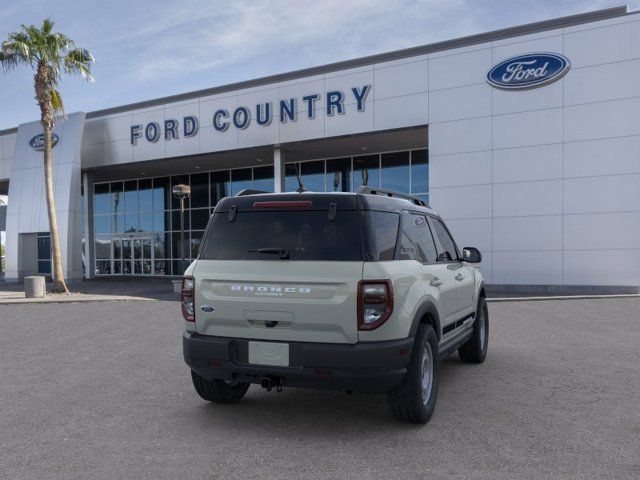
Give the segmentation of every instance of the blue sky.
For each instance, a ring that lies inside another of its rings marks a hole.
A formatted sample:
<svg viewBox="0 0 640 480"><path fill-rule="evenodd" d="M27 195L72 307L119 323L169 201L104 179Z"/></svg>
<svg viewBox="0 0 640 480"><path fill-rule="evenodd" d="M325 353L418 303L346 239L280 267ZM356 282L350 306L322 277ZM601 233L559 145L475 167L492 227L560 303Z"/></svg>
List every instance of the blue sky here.
<svg viewBox="0 0 640 480"><path fill-rule="evenodd" d="M49 0L45 1L15 0L0 8L0 37L4 40L9 32L19 29L21 24L38 22L42 17L51 15L57 21L57 28L93 53L97 61L94 67L95 83L87 84L80 79L63 79L61 90L67 111L89 111L333 62L531 22L624 4L620 0L317 0L313 2L297 0L248 1L186 0L123 1L119 0ZM33 97L31 73L26 69L20 69L6 75L0 74L0 130L39 118ZM628 1L631 11L640 8L640 0Z"/></svg>

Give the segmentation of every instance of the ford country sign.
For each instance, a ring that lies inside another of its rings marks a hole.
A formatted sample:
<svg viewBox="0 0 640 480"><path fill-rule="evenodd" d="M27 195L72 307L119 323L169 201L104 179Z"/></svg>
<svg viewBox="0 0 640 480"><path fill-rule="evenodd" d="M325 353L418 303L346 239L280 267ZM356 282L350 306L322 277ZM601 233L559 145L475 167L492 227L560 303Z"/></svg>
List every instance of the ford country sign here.
<svg viewBox="0 0 640 480"><path fill-rule="evenodd" d="M33 150L40 151L44 151L45 145L44 134L38 134L31 138L29 144ZM51 146L52 148L57 144L59 139L56 134L52 133L51 136Z"/></svg>
<svg viewBox="0 0 640 480"><path fill-rule="evenodd" d="M531 53L510 58L503 61L494 66L487 74L487 79L488 83L497 88L511 90L534 88L548 84L560 78L567 73L570 67L570 63L568 59L560 54L552 53Z"/></svg>

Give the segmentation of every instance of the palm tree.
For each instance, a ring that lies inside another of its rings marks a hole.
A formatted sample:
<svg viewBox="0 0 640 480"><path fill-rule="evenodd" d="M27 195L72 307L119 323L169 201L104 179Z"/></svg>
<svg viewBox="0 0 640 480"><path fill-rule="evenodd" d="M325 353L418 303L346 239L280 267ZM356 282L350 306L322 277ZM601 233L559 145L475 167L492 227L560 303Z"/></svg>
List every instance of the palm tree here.
<svg viewBox="0 0 640 480"><path fill-rule="evenodd" d="M35 98L41 113L41 122L44 133L44 168L48 216L53 254L53 292L68 293L62 269L57 222L53 190L51 157L52 139L52 131L56 118L64 115L63 103L57 88L62 73L83 76L88 82L92 80L90 69L94 59L89 51L77 47L73 41L63 34L53 32L54 21L49 18L43 20L40 27L22 25L22 31L10 33L7 40L2 42L0 53L0 63L5 71L9 71L21 65L29 66L34 72L34 80Z"/></svg>

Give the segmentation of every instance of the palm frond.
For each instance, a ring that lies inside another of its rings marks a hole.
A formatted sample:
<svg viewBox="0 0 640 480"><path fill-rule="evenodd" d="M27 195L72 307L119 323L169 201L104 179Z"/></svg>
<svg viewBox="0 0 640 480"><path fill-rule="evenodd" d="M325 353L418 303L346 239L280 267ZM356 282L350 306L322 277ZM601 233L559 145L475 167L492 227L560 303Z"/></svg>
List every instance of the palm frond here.
<svg viewBox="0 0 640 480"><path fill-rule="evenodd" d="M94 58L88 50L80 48L75 48L67 53L64 59L64 66L65 72L72 74L79 74L88 81L92 81L94 79L91 75L91 64L95 62Z"/></svg>
<svg viewBox="0 0 640 480"><path fill-rule="evenodd" d="M56 89L52 88L49 91L49 95L51 100L51 104L53 112L57 116L64 116L64 107L60 93Z"/></svg>

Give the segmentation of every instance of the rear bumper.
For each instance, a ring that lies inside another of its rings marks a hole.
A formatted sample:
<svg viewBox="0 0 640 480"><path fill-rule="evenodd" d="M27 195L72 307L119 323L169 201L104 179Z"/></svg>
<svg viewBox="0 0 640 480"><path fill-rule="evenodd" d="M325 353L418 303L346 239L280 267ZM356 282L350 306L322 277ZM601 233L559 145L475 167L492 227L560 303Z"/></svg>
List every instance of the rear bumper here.
<svg viewBox="0 0 640 480"><path fill-rule="evenodd" d="M387 392L398 386L403 382L413 345L414 337L394 341L347 344L289 342L289 367L256 365L248 363L248 339L206 336L186 332L183 337L183 350L185 362L194 371L206 379L220 379L245 383L260 383L261 379L268 376L280 378L284 386L358 391L368 393L382 393Z"/></svg>

